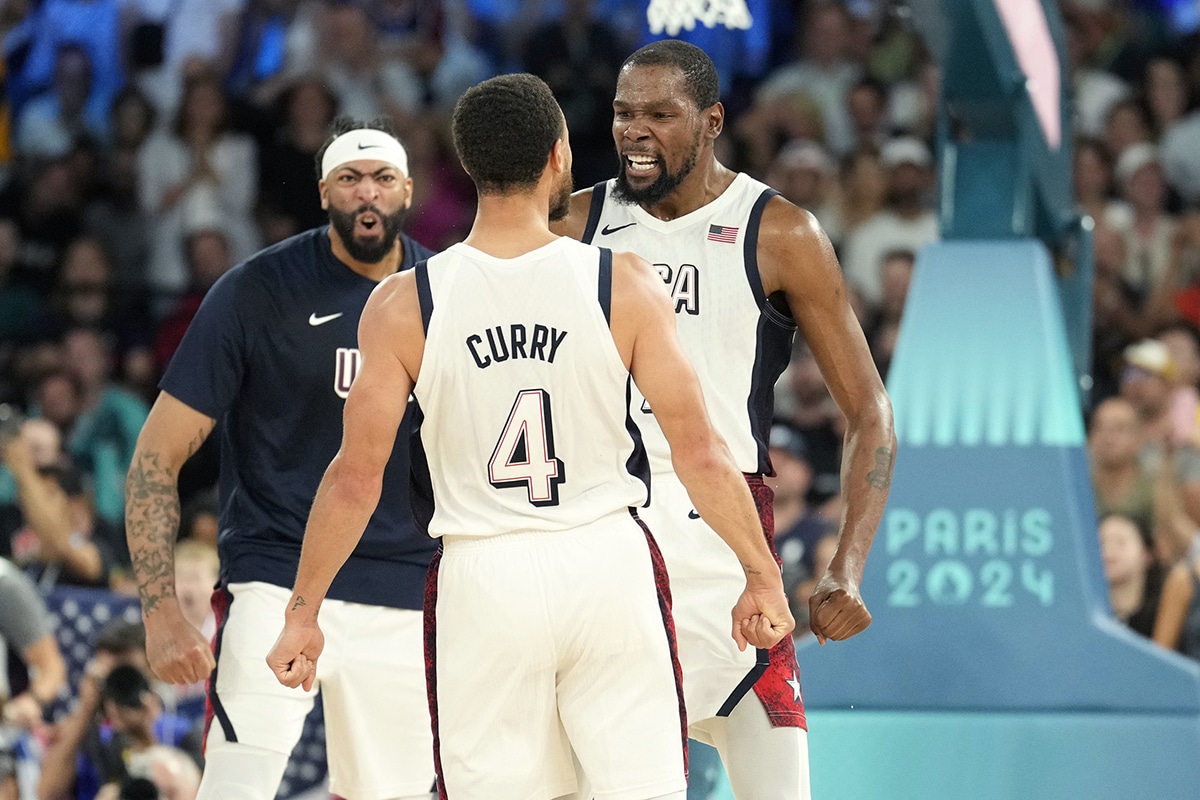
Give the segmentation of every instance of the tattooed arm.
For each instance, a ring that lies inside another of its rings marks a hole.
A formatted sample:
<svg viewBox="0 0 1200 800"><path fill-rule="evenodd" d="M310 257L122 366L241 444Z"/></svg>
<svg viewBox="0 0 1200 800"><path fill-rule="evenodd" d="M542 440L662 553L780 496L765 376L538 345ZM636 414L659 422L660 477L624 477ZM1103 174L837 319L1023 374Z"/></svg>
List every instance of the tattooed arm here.
<svg viewBox="0 0 1200 800"><path fill-rule="evenodd" d="M831 243L812 215L778 197L769 202L763 215L758 250L760 271L766 296L782 291L805 339L819 365L831 395L846 419L841 478L843 509L837 550L824 576L820 578L810 602L812 629L819 641L844 639L863 631L872 621L859 590L868 553L879 525L890 488L896 446L891 405L867 345L863 331L848 302L846 287Z"/></svg>
<svg viewBox="0 0 1200 800"><path fill-rule="evenodd" d="M152 670L160 679L179 684L187 684L206 678L213 668L214 662L209 644L196 628L185 620L177 603L175 590L174 547L180 521L178 478L181 467L198 449L213 429L215 421L164 392L159 395L139 436L126 482L126 532L134 574L138 585L147 636L147 650Z"/></svg>

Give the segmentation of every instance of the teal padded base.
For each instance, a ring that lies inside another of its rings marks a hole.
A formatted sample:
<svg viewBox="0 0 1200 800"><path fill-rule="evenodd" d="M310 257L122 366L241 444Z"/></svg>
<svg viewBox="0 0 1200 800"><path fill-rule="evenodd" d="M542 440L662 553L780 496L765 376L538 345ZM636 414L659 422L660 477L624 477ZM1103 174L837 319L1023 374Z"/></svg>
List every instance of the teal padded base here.
<svg viewBox="0 0 1200 800"><path fill-rule="evenodd" d="M1200 797L1200 755L1193 744L1200 739L1200 719L1190 715L1087 713L841 711L813 710L808 711L813 800L1195 800ZM732 800L733 795L722 775L710 800Z"/></svg>

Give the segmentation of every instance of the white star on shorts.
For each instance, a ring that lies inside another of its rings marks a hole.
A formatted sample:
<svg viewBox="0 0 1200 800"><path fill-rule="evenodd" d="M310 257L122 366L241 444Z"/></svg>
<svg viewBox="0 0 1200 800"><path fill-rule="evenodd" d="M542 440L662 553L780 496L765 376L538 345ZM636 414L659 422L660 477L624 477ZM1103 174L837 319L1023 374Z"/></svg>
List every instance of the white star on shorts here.
<svg viewBox="0 0 1200 800"><path fill-rule="evenodd" d="M794 703L799 704L801 696L800 683L798 679L798 676L794 671L792 679L784 680L788 685L792 687L794 694Z"/></svg>

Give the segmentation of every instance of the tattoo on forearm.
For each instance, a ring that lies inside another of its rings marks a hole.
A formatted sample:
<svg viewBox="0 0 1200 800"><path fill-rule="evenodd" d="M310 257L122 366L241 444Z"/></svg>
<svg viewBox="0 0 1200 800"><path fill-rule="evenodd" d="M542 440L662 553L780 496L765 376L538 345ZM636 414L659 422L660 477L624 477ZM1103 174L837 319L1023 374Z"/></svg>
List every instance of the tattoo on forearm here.
<svg viewBox="0 0 1200 800"><path fill-rule="evenodd" d="M174 546L180 523L180 507L176 472L164 464L164 457L156 451L147 451L140 454L131 466L126 480L126 513L127 535L132 565L144 614L154 612L163 600L175 596L174 573ZM197 450L207 434L202 430L189 446L189 456Z"/></svg>
<svg viewBox="0 0 1200 800"><path fill-rule="evenodd" d="M749 575L760 575L761 571L754 568L747 564L743 564L743 568L745 573Z"/></svg>
<svg viewBox="0 0 1200 800"><path fill-rule="evenodd" d="M881 490L887 490L890 486L893 467L894 453L890 448L880 447L875 450L875 467L868 473L867 480L868 484L874 488Z"/></svg>
<svg viewBox="0 0 1200 800"><path fill-rule="evenodd" d="M297 597L290 609L291 611L295 611L296 609L308 605L302 595Z"/></svg>

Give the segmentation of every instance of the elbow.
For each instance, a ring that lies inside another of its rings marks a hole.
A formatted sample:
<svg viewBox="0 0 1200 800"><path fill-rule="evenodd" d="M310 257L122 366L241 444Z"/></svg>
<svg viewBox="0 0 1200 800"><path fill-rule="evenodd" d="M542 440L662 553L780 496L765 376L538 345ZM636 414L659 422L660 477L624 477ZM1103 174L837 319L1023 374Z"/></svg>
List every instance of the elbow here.
<svg viewBox="0 0 1200 800"><path fill-rule="evenodd" d="M731 467L732 460L725 442L712 428L689 436L686 441L677 446L673 443L671 447L673 465L679 476L708 475Z"/></svg>
<svg viewBox="0 0 1200 800"><path fill-rule="evenodd" d="M330 491L340 503L353 507L368 506L372 508L378 503L382 490L382 470L368 468L337 457L331 465L328 475L330 479Z"/></svg>

